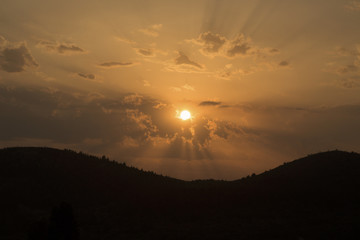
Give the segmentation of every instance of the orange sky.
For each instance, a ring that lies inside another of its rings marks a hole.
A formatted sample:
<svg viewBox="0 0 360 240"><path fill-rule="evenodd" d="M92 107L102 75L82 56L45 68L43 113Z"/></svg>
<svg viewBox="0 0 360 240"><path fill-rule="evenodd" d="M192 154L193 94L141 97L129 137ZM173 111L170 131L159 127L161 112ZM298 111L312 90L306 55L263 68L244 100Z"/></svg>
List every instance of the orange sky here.
<svg viewBox="0 0 360 240"><path fill-rule="evenodd" d="M307 154L336 148L351 151L360 151L360 30L360 1L345 0L291 1L280 0L254 1L237 0L211 1L141 1L89 0L85 1L1 0L0 16L0 147L13 146L45 146L75 149L98 155L106 155L121 162L165 175L185 179L207 178L226 179L237 179L252 173L258 173ZM191 120L183 121L176 117L182 109L188 109L192 115Z"/></svg>

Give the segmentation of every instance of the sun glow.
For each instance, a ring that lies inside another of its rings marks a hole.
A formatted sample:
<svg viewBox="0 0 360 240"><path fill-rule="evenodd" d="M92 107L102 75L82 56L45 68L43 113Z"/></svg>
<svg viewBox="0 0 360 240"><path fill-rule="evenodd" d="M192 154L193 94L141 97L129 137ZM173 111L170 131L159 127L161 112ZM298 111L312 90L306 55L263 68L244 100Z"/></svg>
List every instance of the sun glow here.
<svg viewBox="0 0 360 240"><path fill-rule="evenodd" d="M187 120L191 118L191 113L189 111L185 110L184 110L180 113L180 117L179 118L183 120Z"/></svg>

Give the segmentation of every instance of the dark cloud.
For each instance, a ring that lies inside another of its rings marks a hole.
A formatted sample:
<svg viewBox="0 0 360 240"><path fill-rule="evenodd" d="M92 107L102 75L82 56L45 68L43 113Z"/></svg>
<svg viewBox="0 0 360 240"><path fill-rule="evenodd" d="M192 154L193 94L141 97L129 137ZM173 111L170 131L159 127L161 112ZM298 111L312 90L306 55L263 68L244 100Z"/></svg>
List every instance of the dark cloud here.
<svg viewBox="0 0 360 240"><path fill-rule="evenodd" d="M338 68L337 71L338 74L344 74L353 72L357 72L359 69L356 65L352 64L348 64L350 65L345 65Z"/></svg>
<svg viewBox="0 0 360 240"><path fill-rule="evenodd" d="M360 1L356 1L355 0L348 2L345 6L345 8L351 11L360 11Z"/></svg>
<svg viewBox="0 0 360 240"><path fill-rule="evenodd" d="M63 43L52 41L43 40L39 42L37 46L44 49L49 52L54 52L63 55L68 55L81 54L86 53L86 51L78 46L74 45L76 44L68 43Z"/></svg>
<svg viewBox="0 0 360 240"><path fill-rule="evenodd" d="M204 101L199 104L201 106L217 106L221 104L221 102L215 101Z"/></svg>
<svg viewBox="0 0 360 240"><path fill-rule="evenodd" d="M69 52L74 52L72 53L76 52L81 53L86 52L83 49L77 46L73 45L68 45L60 44L57 48L58 52L62 54L65 54Z"/></svg>
<svg viewBox="0 0 360 240"><path fill-rule="evenodd" d="M360 78L359 76L355 76L353 77L343 78L338 81L339 85L344 88L351 89L358 88L360 85Z"/></svg>
<svg viewBox="0 0 360 240"><path fill-rule="evenodd" d="M24 71L26 67L36 67L39 65L38 64L31 54L29 49L27 48L26 43L13 43L9 42L3 38L1 36L0 43L0 66L3 71L10 72L20 72Z"/></svg>
<svg viewBox="0 0 360 240"><path fill-rule="evenodd" d="M186 40L188 42L194 43L201 46L200 52L204 55L209 57L220 56L233 58L239 56L248 56L255 55L253 56L263 57L267 55L272 55L277 54L281 51L277 48L273 48L265 47L267 48L262 48L253 44L250 38L246 38L244 34L237 34L233 39L228 39L224 36L208 31L207 32L201 33L198 38L194 39Z"/></svg>
<svg viewBox="0 0 360 240"><path fill-rule="evenodd" d="M244 35L243 34L239 34L241 35L236 36L230 43L229 47L226 53L228 57L234 57L238 55L242 55L244 56L249 54L250 53L250 49L252 48L250 44L250 40L246 39Z"/></svg>
<svg viewBox="0 0 360 240"><path fill-rule="evenodd" d="M1 139L18 138L27 138L50 139L56 142L67 144L79 144L87 139L103 139L103 143L112 142L121 142L125 136L131 136L135 139L142 139L145 130L139 129L140 122L133 122L126 110L130 108L136 109L136 105L131 102L124 103L125 96L115 99L107 98L103 95L99 93L94 93L76 92L76 94L68 93L59 90L51 91L45 88L40 89L34 88L9 88L2 86L0 88L0 108L2 109L0 116L8 125L0 125ZM141 116L140 112L137 116Z"/></svg>
<svg viewBox="0 0 360 240"><path fill-rule="evenodd" d="M150 57L155 55L153 50L152 49L148 49L138 48L140 49L136 49L136 52L141 55L143 56Z"/></svg>
<svg viewBox="0 0 360 240"><path fill-rule="evenodd" d="M334 52L335 55L344 57L347 56L356 56L357 54L357 53L356 49L349 49L346 47L337 47Z"/></svg>
<svg viewBox="0 0 360 240"><path fill-rule="evenodd" d="M143 112L138 109L126 109L126 113L129 120L133 121L136 125L136 128L134 128L135 132L139 131L143 134L138 135L137 139L143 144L143 140L144 141L148 140L151 137L155 137L158 131L158 130L157 126L153 124L151 117L151 116ZM133 138L133 136L128 136Z"/></svg>
<svg viewBox="0 0 360 240"><path fill-rule="evenodd" d="M209 32L204 32L206 33L201 33L197 40L194 41L196 42L203 46L202 51L205 55L210 55L214 53L218 53L222 47L223 47L227 40L226 38L218 34L216 34Z"/></svg>
<svg viewBox="0 0 360 240"><path fill-rule="evenodd" d="M284 61L279 62L279 66L289 66L290 63L288 61L282 60Z"/></svg>
<svg viewBox="0 0 360 240"><path fill-rule="evenodd" d="M266 113L275 112L289 112L304 111L308 112L315 111L314 109L302 107L294 106L272 106L261 104L251 104L247 103L249 104L239 104L232 106L232 107L240 109L245 112L268 112Z"/></svg>
<svg viewBox="0 0 360 240"><path fill-rule="evenodd" d="M213 129L210 128L209 124L209 120L205 118L198 120L194 125L193 130L194 128L194 134L192 140L193 145L196 147L207 147L210 142L213 136Z"/></svg>
<svg viewBox="0 0 360 240"><path fill-rule="evenodd" d="M131 62L122 62L110 61L112 62L107 62L99 64L98 66L104 68L112 68L125 67L129 67L135 65L135 63Z"/></svg>
<svg viewBox="0 0 360 240"><path fill-rule="evenodd" d="M281 51L279 49L273 48L268 51L271 53L278 53Z"/></svg>
<svg viewBox="0 0 360 240"><path fill-rule="evenodd" d="M97 154L105 154L120 161L132 161L136 165L138 159L145 159L154 169L159 161L174 166L183 161L175 161L179 159L195 160L202 159L222 160L231 159L232 163L251 164L242 162L248 160L253 162L275 153L285 155L295 151L308 152L324 147L359 146L359 131L357 127L360 114L360 107L356 105L311 109L292 107L269 106L265 104L250 104L219 109L217 111L240 111L242 118L250 120L246 127L238 123L214 119L199 115L191 121L183 121L174 117L176 109L170 104L138 94L121 94L111 97L104 93L96 92L90 93L73 90L65 92L59 89L32 87L10 87L0 84L0 118L3 124L0 124L0 144L4 146L9 143L30 145L34 144L70 148ZM257 123L260 119L263 125L251 125L252 120ZM257 158L257 154L266 152ZM244 153L239 159L240 153Z"/></svg>
<svg viewBox="0 0 360 240"><path fill-rule="evenodd" d="M190 60L185 54L179 51L179 55L175 60L175 64L178 65L188 65L201 69L203 68L200 64Z"/></svg>
<svg viewBox="0 0 360 240"><path fill-rule="evenodd" d="M78 77L79 76L83 78L91 79L91 80L95 79L95 75L90 73L78 73Z"/></svg>
<svg viewBox="0 0 360 240"><path fill-rule="evenodd" d="M181 158L185 156L189 159L207 158L211 157L209 146L214 139L229 137L242 132L239 127L225 121L221 122L203 117L199 117L191 121L183 121L174 117L175 109L169 104L161 103L157 100L136 94L122 94L115 98L108 98L100 93L78 93L74 94L66 93L57 89L17 88L10 88L0 85L0 117L6 124L0 125L1 136L0 141L9 141L13 139L42 139L65 145L81 147L92 152L97 148L101 154L109 148L117 149L127 158L139 156L146 153L146 149L155 149L153 154L159 157L170 157ZM157 153L156 148L160 144L168 150ZM178 148L185 145L189 147L184 149Z"/></svg>

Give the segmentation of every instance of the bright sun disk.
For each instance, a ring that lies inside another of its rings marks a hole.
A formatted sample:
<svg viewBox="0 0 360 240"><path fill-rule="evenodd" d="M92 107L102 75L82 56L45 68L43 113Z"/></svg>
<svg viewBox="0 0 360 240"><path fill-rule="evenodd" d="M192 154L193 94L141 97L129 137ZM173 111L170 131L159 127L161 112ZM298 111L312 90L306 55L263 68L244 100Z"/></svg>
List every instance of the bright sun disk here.
<svg viewBox="0 0 360 240"><path fill-rule="evenodd" d="M183 110L180 114L180 119L185 120L187 120L191 118L191 113L189 111L185 110Z"/></svg>

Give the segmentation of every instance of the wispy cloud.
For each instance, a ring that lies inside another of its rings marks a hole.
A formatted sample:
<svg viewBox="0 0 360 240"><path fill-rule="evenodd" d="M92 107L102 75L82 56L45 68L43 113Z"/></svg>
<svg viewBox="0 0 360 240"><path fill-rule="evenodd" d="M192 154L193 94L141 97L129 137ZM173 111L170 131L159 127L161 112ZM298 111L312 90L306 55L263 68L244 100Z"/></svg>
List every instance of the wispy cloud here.
<svg viewBox="0 0 360 240"><path fill-rule="evenodd" d="M178 65L187 65L192 66L196 68L202 69L204 67L202 66L198 63L189 59L189 57L182 52L179 51L178 53L179 55L175 60L175 64Z"/></svg>
<svg viewBox="0 0 360 240"><path fill-rule="evenodd" d="M90 73L78 73L78 77L79 76L83 78L90 79L92 80L95 79L95 75Z"/></svg>
<svg viewBox="0 0 360 240"><path fill-rule="evenodd" d="M332 73L337 75L336 85L347 89L358 88L360 85L360 44L355 46L347 47L340 47L336 48L332 54L336 57L334 62L328 63L325 71Z"/></svg>
<svg viewBox="0 0 360 240"><path fill-rule="evenodd" d="M195 88L192 86L188 84L186 84L182 86L182 88L190 91L195 91Z"/></svg>
<svg viewBox="0 0 360 240"><path fill-rule="evenodd" d="M158 37L159 36L159 32L161 29L163 25L161 24L156 24L152 25L147 28L143 28L138 30L140 32L148 36L154 37Z"/></svg>
<svg viewBox="0 0 360 240"><path fill-rule="evenodd" d="M176 92L180 92L184 90L191 91L195 91L195 88L192 86L188 84L186 84L180 87L171 87L170 89Z"/></svg>
<svg viewBox="0 0 360 240"><path fill-rule="evenodd" d="M155 55L155 51L153 49L145 48L137 48L135 49L137 53L138 54L142 56L149 57L154 57Z"/></svg>
<svg viewBox="0 0 360 240"><path fill-rule="evenodd" d="M166 61L160 62L165 65L165 69L163 70L170 71L186 73L205 73L205 66L193 60L187 55L184 52L178 51L175 58L170 61Z"/></svg>
<svg viewBox="0 0 360 240"><path fill-rule="evenodd" d="M345 8L352 11L360 11L360 1L351 1L349 2L345 5Z"/></svg>
<svg viewBox="0 0 360 240"><path fill-rule="evenodd" d="M62 55L71 55L82 54L86 53L86 51L78 46L72 43L67 43L54 41L42 40L36 45L40 48L42 48L49 52L56 53Z"/></svg>
<svg viewBox="0 0 360 240"><path fill-rule="evenodd" d="M199 105L200 106L217 106L221 105L221 102L217 101L202 101L204 102L200 102Z"/></svg>
<svg viewBox="0 0 360 240"><path fill-rule="evenodd" d="M136 44L136 42L132 40L126 38L120 37L115 37L115 38L117 41L132 45L135 44Z"/></svg>
<svg viewBox="0 0 360 240"><path fill-rule="evenodd" d="M214 73L214 77L225 80L230 80L240 75L241 76L253 73L257 71L260 71L260 68L254 67L249 68L247 69L243 69L239 67L234 67L233 64L226 64L222 69L218 70Z"/></svg>
<svg viewBox="0 0 360 240"><path fill-rule="evenodd" d="M138 63L132 62L123 62L112 61L108 62L105 62L98 65L99 67L104 68L115 68L126 67L130 67L135 65Z"/></svg>

